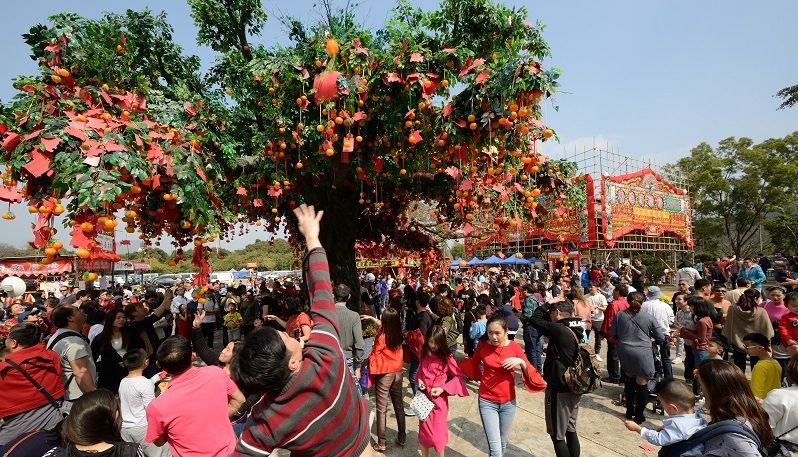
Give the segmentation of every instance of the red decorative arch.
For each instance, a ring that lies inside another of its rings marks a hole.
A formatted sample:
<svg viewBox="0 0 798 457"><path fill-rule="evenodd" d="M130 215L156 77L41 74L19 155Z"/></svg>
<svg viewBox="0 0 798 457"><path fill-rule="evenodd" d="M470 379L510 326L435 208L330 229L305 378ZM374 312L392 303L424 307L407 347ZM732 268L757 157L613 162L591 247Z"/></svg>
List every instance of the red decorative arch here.
<svg viewBox="0 0 798 457"><path fill-rule="evenodd" d="M602 176L601 186L602 206L602 229L606 246L612 248L617 239L634 231L641 231L647 235L658 236L669 233L684 241L690 249L695 245L692 236L692 215L691 202L685 191L674 186L666 181L653 170L646 168L633 173L617 176Z"/></svg>

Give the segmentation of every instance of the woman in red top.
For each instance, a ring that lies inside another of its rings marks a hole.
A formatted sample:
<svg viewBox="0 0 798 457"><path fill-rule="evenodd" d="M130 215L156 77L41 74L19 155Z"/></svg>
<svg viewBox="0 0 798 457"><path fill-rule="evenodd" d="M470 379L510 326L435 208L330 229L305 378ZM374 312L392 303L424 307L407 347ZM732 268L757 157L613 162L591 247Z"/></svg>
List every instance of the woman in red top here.
<svg viewBox="0 0 798 457"><path fill-rule="evenodd" d="M694 296L686 300L692 311L696 322L695 331L685 327L679 328L679 337L693 340L692 343L695 367L699 367L703 361L708 358L707 346L712 335L713 324L710 315L714 311L714 307L712 303L700 297Z"/></svg>
<svg viewBox="0 0 798 457"><path fill-rule="evenodd" d="M506 447L516 408L515 381L515 368L520 369L524 382L524 387L531 392L539 392L545 388L545 383L538 372L527 359L520 346L507 338L507 323L503 315L496 313L487 320L487 344L479 344L473 357L460 362L460 367L464 374L470 378L481 381L478 393L479 410L488 443L490 457L501 457Z"/></svg>
<svg viewBox="0 0 798 457"><path fill-rule="evenodd" d="M301 337L305 343L310 339L311 328L313 323L309 315L303 311L300 299L297 297L287 297L283 300L286 311L289 315L288 321L284 321L275 315L267 315L265 319L271 320L276 322L285 329L286 334L294 338Z"/></svg>
<svg viewBox="0 0 798 457"><path fill-rule="evenodd" d="M380 325L369 360L369 373L373 378L376 395L377 444L373 448L379 452L386 452L386 423L388 399L390 398L397 420L398 433L396 444L404 447L406 439L406 432L404 406L402 397L403 339L399 314L393 307L387 307L382 313L380 321L370 316L360 316L364 320L370 320Z"/></svg>

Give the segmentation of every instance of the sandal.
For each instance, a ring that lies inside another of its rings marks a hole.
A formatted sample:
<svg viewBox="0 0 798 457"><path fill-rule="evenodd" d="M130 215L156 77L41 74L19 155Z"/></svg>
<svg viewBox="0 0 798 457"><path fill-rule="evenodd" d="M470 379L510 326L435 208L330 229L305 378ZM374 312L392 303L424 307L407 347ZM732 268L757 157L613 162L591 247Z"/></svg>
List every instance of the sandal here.
<svg viewBox="0 0 798 457"><path fill-rule="evenodd" d="M386 451L386 447L385 445L373 444L372 447L375 451L382 453L385 453Z"/></svg>
<svg viewBox="0 0 798 457"><path fill-rule="evenodd" d="M398 446L403 448L404 446L405 448L405 444L404 442L400 442L397 438L394 443Z"/></svg>

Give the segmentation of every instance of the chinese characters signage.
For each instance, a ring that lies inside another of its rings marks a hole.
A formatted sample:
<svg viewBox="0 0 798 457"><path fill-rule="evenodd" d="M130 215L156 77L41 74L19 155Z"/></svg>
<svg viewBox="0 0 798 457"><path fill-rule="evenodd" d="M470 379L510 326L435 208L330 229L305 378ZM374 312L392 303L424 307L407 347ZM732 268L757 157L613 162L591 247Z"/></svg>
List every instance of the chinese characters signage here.
<svg viewBox="0 0 798 457"><path fill-rule="evenodd" d="M652 236L661 236L667 233L673 234L685 242L688 247L693 247L690 201L684 191L673 186L664 180L651 169L644 169L637 172L620 176L602 176L602 200L604 241L610 248L618 238L635 231Z"/></svg>

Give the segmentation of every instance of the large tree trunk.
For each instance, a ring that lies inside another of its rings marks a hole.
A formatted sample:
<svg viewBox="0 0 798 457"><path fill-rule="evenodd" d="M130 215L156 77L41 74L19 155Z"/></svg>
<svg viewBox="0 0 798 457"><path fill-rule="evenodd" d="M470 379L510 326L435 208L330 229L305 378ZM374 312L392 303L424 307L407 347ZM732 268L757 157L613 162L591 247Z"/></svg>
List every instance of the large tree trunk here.
<svg viewBox="0 0 798 457"><path fill-rule="evenodd" d="M361 210L357 202L358 196L352 191L341 188L333 189L309 186L301 190L307 204L315 206L316 210L324 210L324 215L321 222L320 240L327 253L330 266L330 273L333 286L342 283L347 284L351 290L351 297L346 306L360 314L360 284L355 262L355 246L358 216Z"/></svg>

